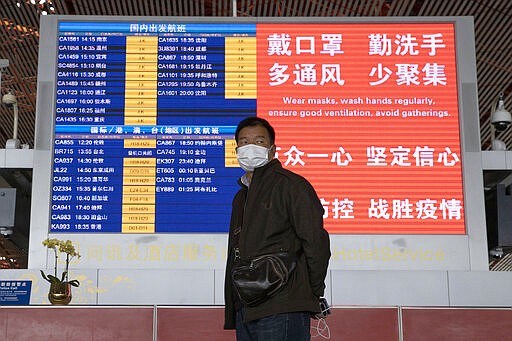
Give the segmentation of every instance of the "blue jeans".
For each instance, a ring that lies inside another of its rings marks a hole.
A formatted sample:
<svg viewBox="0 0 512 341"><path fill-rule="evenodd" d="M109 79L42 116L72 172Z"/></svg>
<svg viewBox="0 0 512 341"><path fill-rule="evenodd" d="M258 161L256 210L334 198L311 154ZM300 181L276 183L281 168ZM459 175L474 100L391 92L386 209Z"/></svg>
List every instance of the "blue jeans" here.
<svg viewBox="0 0 512 341"><path fill-rule="evenodd" d="M273 315L256 320L243 323L243 309L237 310L236 321L236 333L237 341L308 341L311 339L310 330L310 312L299 312L285 313Z"/></svg>

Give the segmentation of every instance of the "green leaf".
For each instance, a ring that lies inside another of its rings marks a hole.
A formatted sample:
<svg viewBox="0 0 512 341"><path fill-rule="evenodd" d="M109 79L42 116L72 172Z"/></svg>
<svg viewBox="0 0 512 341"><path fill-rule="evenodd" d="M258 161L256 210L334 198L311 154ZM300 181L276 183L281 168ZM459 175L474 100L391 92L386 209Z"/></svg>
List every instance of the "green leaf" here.
<svg viewBox="0 0 512 341"><path fill-rule="evenodd" d="M42 270L40 270L42 277L47 281L51 283L51 281L45 274Z"/></svg>
<svg viewBox="0 0 512 341"><path fill-rule="evenodd" d="M58 278L52 275L47 275L47 277L50 283L55 284L62 283L62 281Z"/></svg>
<svg viewBox="0 0 512 341"><path fill-rule="evenodd" d="M68 282L70 285L75 287L79 287L80 284L78 280L72 280Z"/></svg>

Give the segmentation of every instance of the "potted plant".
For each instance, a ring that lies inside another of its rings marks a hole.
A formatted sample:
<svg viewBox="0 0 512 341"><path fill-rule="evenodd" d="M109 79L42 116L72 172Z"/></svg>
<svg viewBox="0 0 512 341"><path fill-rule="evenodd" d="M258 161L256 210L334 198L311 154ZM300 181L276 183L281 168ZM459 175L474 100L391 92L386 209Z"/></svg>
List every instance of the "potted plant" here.
<svg viewBox="0 0 512 341"><path fill-rule="evenodd" d="M62 241L64 240L52 239L48 238L43 241L43 245L50 249L54 250L55 259L54 274L46 274L41 270L42 277L50 283L50 290L48 296L49 299L52 304L69 304L72 298L71 291L71 286L78 287L80 284L78 280L69 280L68 275L70 261L74 257L81 257L70 240ZM66 254L65 269L60 277L58 277L58 265L59 255L62 253Z"/></svg>

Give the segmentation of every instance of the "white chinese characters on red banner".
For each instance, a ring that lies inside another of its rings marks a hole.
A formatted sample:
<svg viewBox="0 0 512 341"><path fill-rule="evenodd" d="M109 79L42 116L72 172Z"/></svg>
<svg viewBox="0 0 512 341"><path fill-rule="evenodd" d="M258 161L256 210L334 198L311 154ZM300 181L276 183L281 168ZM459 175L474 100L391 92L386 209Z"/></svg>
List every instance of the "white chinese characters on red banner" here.
<svg viewBox="0 0 512 341"><path fill-rule="evenodd" d="M268 119L277 130L277 156L286 167L303 175L314 185L325 208L325 225L330 233L377 234L465 234L464 214L454 31L454 24L339 24L313 25L263 24L257 28L258 91L257 108L258 116Z"/></svg>

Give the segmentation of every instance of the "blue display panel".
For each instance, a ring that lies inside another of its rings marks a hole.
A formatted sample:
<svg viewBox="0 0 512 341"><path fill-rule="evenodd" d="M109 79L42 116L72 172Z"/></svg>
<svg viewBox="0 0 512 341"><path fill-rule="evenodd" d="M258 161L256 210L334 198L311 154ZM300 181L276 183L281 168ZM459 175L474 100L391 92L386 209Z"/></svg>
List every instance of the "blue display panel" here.
<svg viewBox="0 0 512 341"><path fill-rule="evenodd" d="M244 56L255 52L255 25L197 24L168 25L161 24L61 22L59 26L54 150L51 204L51 232L107 232L122 233L199 232L224 232L228 230L231 200L238 188L236 178L241 175L234 156L234 133L237 123L245 117L256 114L256 88L247 88L246 78L255 79L255 61Z"/></svg>

